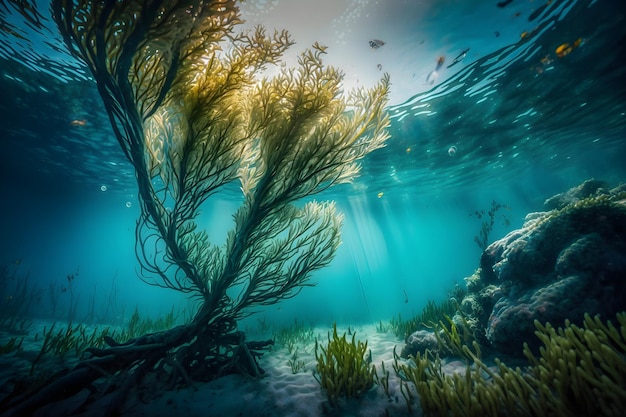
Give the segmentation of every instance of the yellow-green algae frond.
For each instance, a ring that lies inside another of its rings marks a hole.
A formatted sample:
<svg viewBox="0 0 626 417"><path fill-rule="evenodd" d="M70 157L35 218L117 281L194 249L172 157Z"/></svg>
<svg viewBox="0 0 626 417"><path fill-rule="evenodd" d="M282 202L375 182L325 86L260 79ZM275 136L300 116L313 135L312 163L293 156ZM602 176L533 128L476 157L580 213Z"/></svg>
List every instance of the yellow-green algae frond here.
<svg viewBox="0 0 626 417"><path fill-rule="evenodd" d="M111 386L120 391L107 407L107 414L119 414L127 389L149 392L213 379L228 373L239 372L259 377L264 372L257 363L258 351L272 345L273 341L248 342L237 322L260 307L294 296L308 284L313 272L329 264L341 242L340 231L343 218L333 201L315 202L315 195L334 185L351 181L359 171L358 161L387 141L389 77L385 75L373 88L343 92L343 72L323 64L324 47L317 44L303 51L295 68L282 68L282 54L294 43L286 31L268 32L260 27L247 31L236 30L241 20L236 0L147 0L143 1L51 0L50 10L68 50L86 65L96 85L116 139L135 172L140 213L136 228L136 252L143 278L150 283L196 296L199 302L188 323L135 337L121 344L111 337L103 338L108 347L86 349L86 357L66 374L53 376L36 396L21 394L11 402L11 415L32 415L39 408L57 400L57 392L69 397L87 385L96 387L85 401L97 401ZM223 241L216 240L212 230L204 230L199 220L201 208L228 185L240 188L240 208L224 215L233 222ZM106 377L106 385L96 382Z"/></svg>
<svg viewBox="0 0 626 417"><path fill-rule="evenodd" d="M248 31L235 30L241 21L236 1L189 1L107 2L54 0L53 13L68 48L86 63L95 79L117 139L135 170L139 191L141 214L136 230L138 259L147 282L198 296L203 304L196 320L225 323L232 330L232 321L245 316L252 306L270 304L299 293L312 272L330 263L340 242L340 228L343 218L332 202L310 201L298 206L295 201L312 196L336 184L349 182L359 173L359 159L385 144L389 120L386 109L390 78L386 75L371 89L343 90L343 71L323 64L324 46L317 44L302 52L295 67L281 67L282 54L294 43L287 31L268 32L260 26ZM234 224L223 245L214 242L209 232L198 227L197 218L204 203L219 190L231 183L240 183L243 204L233 215Z"/></svg>
<svg viewBox="0 0 626 417"><path fill-rule="evenodd" d="M424 414L430 416L555 416L562 417L578 415L593 416L622 416L626 405L626 313L619 313L616 318L617 326L610 321L603 322L599 316L593 317L586 315L581 328L567 321L563 328L555 328L548 323L544 325L535 320L536 334L543 343L537 359L526 344L523 351L530 363L529 367L512 369L496 358L496 370L491 368L481 360L478 344L474 343L474 349L464 346L465 355L473 359L474 364L467 367L465 374L448 375L442 369L442 362L438 356L433 357L429 352L412 357L409 364L401 364L397 355L395 369L400 377L413 383L419 395Z"/></svg>
<svg viewBox="0 0 626 417"><path fill-rule="evenodd" d="M366 356L368 342L356 341L356 333L352 334L351 342L346 339L346 332L339 338L336 325L334 323L332 335L328 333L328 344L326 348L319 346L316 339L315 352L317 363L318 381L326 393L331 404L337 405L340 397L348 398L357 397L371 388L374 384L375 366L371 364L370 356Z"/></svg>

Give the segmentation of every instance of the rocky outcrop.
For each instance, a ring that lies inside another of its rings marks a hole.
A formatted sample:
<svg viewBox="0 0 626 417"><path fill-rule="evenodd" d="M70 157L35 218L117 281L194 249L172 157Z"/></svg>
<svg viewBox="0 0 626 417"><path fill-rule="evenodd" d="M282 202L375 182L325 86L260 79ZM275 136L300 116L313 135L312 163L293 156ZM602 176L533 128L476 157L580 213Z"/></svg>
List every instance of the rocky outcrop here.
<svg viewBox="0 0 626 417"><path fill-rule="evenodd" d="M489 245L482 255L479 270L466 280L468 293L460 303L461 312L471 326L475 337L484 344L506 354L521 355L523 343L536 344L534 319L562 327L566 318L575 323L582 323L584 313L599 314L605 319L609 319L617 313L626 309L626 187L622 186L610 190L603 181L589 180L577 187L546 200L546 211L528 215L522 228Z"/></svg>
<svg viewBox="0 0 626 417"><path fill-rule="evenodd" d="M429 330L418 330L410 335L407 339L406 343L401 352L401 357L407 358L412 355L415 356L417 352L423 353L427 350L434 354L435 353L444 354L441 350L442 346L441 347L434 332Z"/></svg>

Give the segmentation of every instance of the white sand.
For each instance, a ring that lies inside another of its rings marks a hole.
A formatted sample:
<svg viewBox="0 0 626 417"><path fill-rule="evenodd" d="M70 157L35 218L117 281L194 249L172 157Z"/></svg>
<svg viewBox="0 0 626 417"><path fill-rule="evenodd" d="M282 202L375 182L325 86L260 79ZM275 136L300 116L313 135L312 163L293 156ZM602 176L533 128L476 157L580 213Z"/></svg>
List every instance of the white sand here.
<svg viewBox="0 0 626 417"><path fill-rule="evenodd" d="M375 417L407 415L407 403L400 390L401 379L393 371L393 351L395 345L398 354L405 344L391 332L378 334L375 325L352 326L357 340L368 341L368 348L372 354L372 363L376 365L378 375L382 377L382 361L389 374L389 398L385 393L382 385L376 384L359 398L341 399L338 406L331 406L326 395L313 375L316 365L313 342L298 345L298 359L306 362L305 370L294 375L288 362L291 356L286 347L276 345L272 352L266 352L259 362L266 373L262 378L256 379L239 375L229 375L210 382L174 391L163 392L159 397L146 404L131 395L124 407L123 416L182 416L186 417L205 416L256 416L260 417L351 416ZM24 352L0 357L0 385L4 385L13 376L26 373L30 370L30 362L41 345L31 335L25 339ZM79 394L70 400L55 404L35 415L41 416L66 414L82 401ZM75 363L76 359L67 357L64 363L56 358L46 358L37 366L58 368ZM412 416L422 416L418 398L413 384L408 384L413 395L411 402ZM314 332L323 347L327 345L329 328L315 328ZM456 360L446 366L448 372L463 371L466 365ZM106 397L100 403L89 407L94 411L106 405ZM340 335L347 330L347 326L337 326ZM263 340L268 338L250 336L248 340ZM32 327L38 330L43 327L41 322Z"/></svg>
<svg viewBox="0 0 626 417"><path fill-rule="evenodd" d="M306 370L294 375L288 363L291 356L285 347L278 347L272 352L266 352L259 362L266 373L262 378L257 380L239 375L230 375L205 384L174 392L167 392L160 398L148 404L130 403L124 414L130 416L165 416L176 415L189 417L196 416L250 416L267 417L352 416L375 417L407 415L407 406L399 387L400 380L393 371L393 349L396 344L398 353L404 344L391 333L377 333L374 325L355 327L356 339L363 341L368 340L368 347L372 352L372 360L381 376L381 362L385 361L385 368L391 372L389 383L390 399L384 392L383 387L375 384L373 388L356 399L342 399L338 407L331 407L325 393L312 374L316 364L314 353L314 342L305 346L298 345L298 359L306 362ZM327 328L316 328L315 332L322 347L327 345ZM414 400L412 407L414 416L423 415L418 409L419 400ZM348 328L339 326L338 331L340 335Z"/></svg>

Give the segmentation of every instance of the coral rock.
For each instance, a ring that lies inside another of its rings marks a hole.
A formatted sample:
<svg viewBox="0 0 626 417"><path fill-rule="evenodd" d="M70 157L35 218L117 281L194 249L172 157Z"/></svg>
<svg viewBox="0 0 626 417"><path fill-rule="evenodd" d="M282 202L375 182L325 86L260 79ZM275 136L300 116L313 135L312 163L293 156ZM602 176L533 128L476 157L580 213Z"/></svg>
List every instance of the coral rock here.
<svg viewBox="0 0 626 417"><path fill-rule="evenodd" d="M528 216L522 228L489 245L482 256L478 279L473 277L465 300L461 304L479 324L480 329L491 347L508 354L521 355L523 342L536 341L534 319L561 327L566 319L581 324L585 313L610 317L626 308L626 209L624 187L609 190L604 182L590 180L571 190L547 200L545 205L556 209ZM480 309L475 306L477 301L482 304ZM488 288L491 294L483 294Z"/></svg>
<svg viewBox="0 0 626 417"><path fill-rule="evenodd" d="M401 352L401 357L406 358L410 356L416 356L417 353L423 354L427 350L433 353L439 352L440 346L434 332L426 330L418 330L410 335L407 339L406 343Z"/></svg>

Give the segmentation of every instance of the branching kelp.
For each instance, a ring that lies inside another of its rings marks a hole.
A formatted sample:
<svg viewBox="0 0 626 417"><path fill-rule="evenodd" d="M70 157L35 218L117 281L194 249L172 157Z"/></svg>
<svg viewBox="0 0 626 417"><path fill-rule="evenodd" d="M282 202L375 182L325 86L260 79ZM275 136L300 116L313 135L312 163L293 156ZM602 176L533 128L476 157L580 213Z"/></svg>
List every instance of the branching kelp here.
<svg viewBox="0 0 626 417"><path fill-rule="evenodd" d="M131 381L118 387L149 387L145 393L155 392L155 381L163 381L163 388L215 378L233 372L262 375L255 358L274 341L248 342L236 324L258 307L296 296L309 282L312 273L332 261L340 242L340 230L343 219L333 202L319 202L310 198L334 185L351 181L359 171L359 159L385 144L388 119L385 109L390 81L386 74L373 88L343 92L343 72L322 63L326 47L316 44L301 53L295 67L278 68L277 75L262 77L265 68L279 64L282 55L294 42L286 31L269 34L262 26L246 32L236 32L241 19L235 0L200 1L154 0L143 2L105 2L90 0L53 0L51 10L67 49L86 65L96 84L117 141L135 172L138 187L140 215L136 229L136 252L144 281L195 296L199 307L190 322L164 331L143 335L123 343L107 337L108 348L87 348L88 357L64 377L51 380L45 389L27 398L18 395L9 405L12 415L29 413L61 395L69 396L102 377ZM242 205L232 214L233 224L223 244L214 241L210 230L202 230L196 220L203 205L226 185L240 184ZM125 398L123 388L109 408L117 410Z"/></svg>

